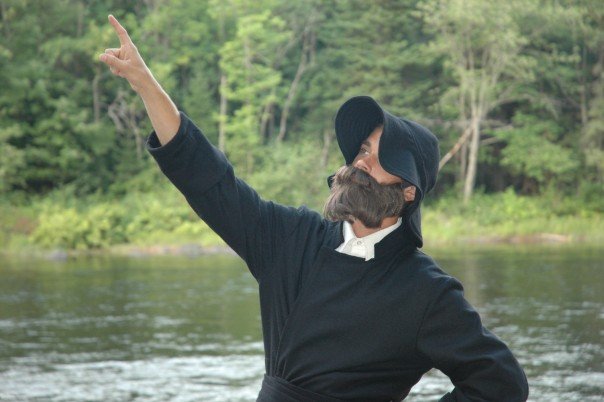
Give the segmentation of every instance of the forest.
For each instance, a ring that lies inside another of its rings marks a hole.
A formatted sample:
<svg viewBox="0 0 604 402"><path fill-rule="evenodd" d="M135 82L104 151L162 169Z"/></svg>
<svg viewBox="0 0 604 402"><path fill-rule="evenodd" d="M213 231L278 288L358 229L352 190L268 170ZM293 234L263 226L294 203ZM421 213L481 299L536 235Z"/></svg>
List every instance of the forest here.
<svg viewBox="0 0 604 402"><path fill-rule="evenodd" d="M251 184L263 197L291 205L305 204L320 211L328 191L325 178L343 164L333 128L336 110L347 98L357 95L370 95L391 112L422 123L439 137L442 161L437 187L425 202L427 236L445 241L490 235L505 240L517 235L544 235L589 242L603 242L604 186L604 7L601 0L298 0L145 0L141 1L1 0L0 15L0 240L6 249L46 248L91 249L126 244L186 243L196 241L208 246L218 242L162 175L146 151L145 142L151 130L144 106L127 82L112 75L98 59L100 52L120 44L106 17L113 13L126 28L154 75L177 104L229 158L239 176Z"/></svg>

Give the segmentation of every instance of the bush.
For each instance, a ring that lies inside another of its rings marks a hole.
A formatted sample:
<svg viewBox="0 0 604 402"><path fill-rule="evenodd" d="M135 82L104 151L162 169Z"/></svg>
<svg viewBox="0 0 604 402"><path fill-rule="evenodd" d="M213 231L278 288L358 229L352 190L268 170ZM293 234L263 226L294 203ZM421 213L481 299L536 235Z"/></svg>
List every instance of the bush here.
<svg viewBox="0 0 604 402"><path fill-rule="evenodd" d="M219 239L204 222L200 220L178 193L174 189L151 194L131 193L119 200L101 201L96 197L73 200L66 205L62 202L58 204L46 200L38 204L39 211L37 224L29 239L35 244L45 248L57 247L76 250L106 248L113 245L129 243L150 245L159 242L167 244L173 243L192 242L213 245L222 243Z"/></svg>
<svg viewBox="0 0 604 402"><path fill-rule="evenodd" d="M55 247L62 247L70 249L79 249L102 248L115 244L124 243L127 239L124 230L124 210L115 204L104 203L93 206L84 212L79 212L74 208L63 209L56 207L44 209L39 216L38 225L31 235L31 239L34 243L46 248Z"/></svg>
<svg viewBox="0 0 604 402"><path fill-rule="evenodd" d="M267 153L262 160L262 166L246 180L263 198L287 205L296 207L304 205L316 210L321 210L329 191L327 180L330 170L322 167L321 154L321 145L310 141L305 141L294 145L274 143L266 146Z"/></svg>

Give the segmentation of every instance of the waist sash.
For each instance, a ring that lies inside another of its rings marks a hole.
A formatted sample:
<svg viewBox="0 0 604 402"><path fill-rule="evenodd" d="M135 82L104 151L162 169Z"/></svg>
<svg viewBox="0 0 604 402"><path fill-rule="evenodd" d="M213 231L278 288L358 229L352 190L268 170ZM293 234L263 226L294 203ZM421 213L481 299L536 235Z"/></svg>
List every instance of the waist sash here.
<svg viewBox="0 0 604 402"><path fill-rule="evenodd" d="M294 385L281 378L265 375L263 380L261 389L256 402L345 402L347 401L319 394Z"/></svg>

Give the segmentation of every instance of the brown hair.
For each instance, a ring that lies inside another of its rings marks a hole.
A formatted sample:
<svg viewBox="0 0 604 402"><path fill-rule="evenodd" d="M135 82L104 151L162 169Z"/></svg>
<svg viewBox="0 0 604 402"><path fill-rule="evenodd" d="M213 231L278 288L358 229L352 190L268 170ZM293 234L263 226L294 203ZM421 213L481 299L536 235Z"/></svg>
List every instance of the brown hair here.
<svg viewBox="0 0 604 402"><path fill-rule="evenodd" d="M334 221L351 221L356 218L369 228L379 228L385 217L400 216L403 210L405 203L402 183L397 184L381 185L372 177L362 170L352 166L343 166L337 172L332 183L331 192L324 206L324 218Z"/></svg>

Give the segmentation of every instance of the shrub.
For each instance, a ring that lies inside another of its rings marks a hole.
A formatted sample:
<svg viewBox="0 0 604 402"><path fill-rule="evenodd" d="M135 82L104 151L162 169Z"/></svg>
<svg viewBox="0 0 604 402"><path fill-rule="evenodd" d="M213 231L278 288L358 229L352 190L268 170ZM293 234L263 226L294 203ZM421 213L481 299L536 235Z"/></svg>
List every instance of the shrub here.
<svg viewBox="0 0 604 402"><path fill-rule="evenodd" d="M124 243L127 239L123 229L124 211L117 204L102 203L80 213L74 208L61 209L57 207L47 208L40 213L38 220L38 225L31 236L33 242L43 247L62 247L72 249L102 248L113 244Z"/></svg>

